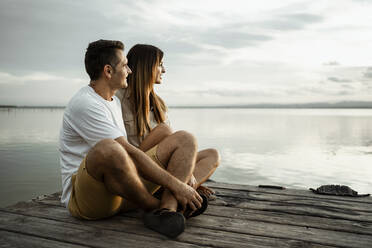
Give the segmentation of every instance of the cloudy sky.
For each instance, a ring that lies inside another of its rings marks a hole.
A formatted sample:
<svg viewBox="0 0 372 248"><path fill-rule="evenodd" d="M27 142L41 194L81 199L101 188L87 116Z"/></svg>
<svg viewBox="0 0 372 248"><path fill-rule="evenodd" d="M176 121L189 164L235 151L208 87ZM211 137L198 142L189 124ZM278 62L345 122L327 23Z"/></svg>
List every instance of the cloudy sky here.
<svg viewBox="0 0 372 248"><path fill-rule="evenodd" d="M372 1L367 0L307 1L295 0L231 1L202 0L174 1L168 0L104 1L41 0L1 0L0 5L0 104L23 105L65 105L73 94L81 87L90 83L84 69L83 58L88 42L99 39L116 39L124 42L127 50L136 43L146 43L158 46L165 52L164 63L167 71L156 91L171 105L211 105L257 103L286 103L329 102L351 100L372 101Z"/></svg>

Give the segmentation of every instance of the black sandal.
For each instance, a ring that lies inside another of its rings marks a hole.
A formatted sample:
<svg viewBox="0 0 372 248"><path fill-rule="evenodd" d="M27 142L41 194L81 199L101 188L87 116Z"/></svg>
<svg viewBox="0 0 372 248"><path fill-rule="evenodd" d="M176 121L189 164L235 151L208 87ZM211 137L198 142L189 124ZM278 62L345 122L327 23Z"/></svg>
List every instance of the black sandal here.
<svg viewBox="0 0 372 248"><path fill-rule="evenodd" d="M170 238L175 238L183 232L185 228L185 218L182 214L178 212L171 211L168 209L164 208L162 209L156 209L150 212L146 212L143 217L144 225L150 229L165 235Z"/></svg>
<svg viewBox="0 0 372 248"><path fill-rule="evenodd" d="M184 213L185 218L188 219L192 217L198 216L199 215L203 213L204 213L208 206L208 198L204 193L200 192L198 192L199 194L202 198L203 199L202 206L193 212L192 212L193 210L191 208L187 207Z"/></svg>

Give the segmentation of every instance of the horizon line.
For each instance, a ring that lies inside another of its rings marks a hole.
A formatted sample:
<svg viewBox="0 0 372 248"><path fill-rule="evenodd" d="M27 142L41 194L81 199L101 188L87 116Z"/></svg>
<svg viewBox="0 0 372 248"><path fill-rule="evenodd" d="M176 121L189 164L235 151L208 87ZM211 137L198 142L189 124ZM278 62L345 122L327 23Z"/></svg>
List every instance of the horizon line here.
<svg viewBox="0 0 372 248"><path fill-rule="evenodd" d="M332 103L328 102L322 102L300 103L263 103L241 104L203 105L169 105L168 108L196 108L194 109L201 108L264 108L262 109L269 108L284 108L282 109L291 108L303 108L301 109L308 108L312 109L327 108L342 108L353 109L362 108L366 109L368 108L372 108L372 101L343 101L337 102ZM0 103L0 108L4 109L5 108L36 108L43 109L41 108L58 109L62 109L66 107L66 105L1 105Z"/></svg>

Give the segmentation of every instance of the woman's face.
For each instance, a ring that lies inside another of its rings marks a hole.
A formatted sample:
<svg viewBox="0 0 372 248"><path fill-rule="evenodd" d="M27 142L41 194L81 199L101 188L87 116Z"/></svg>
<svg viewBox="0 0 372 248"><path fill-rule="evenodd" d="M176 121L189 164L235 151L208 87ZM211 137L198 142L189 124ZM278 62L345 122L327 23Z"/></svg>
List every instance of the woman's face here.
<svg viewBox="0 0 372 248"><path fill-rule="evenodd" d="M165 73L165 68L163 64L163 60L161 60L159 64L158 64L156 68L156 72L155 79L156 77L155 84L161 84L162 82L162 74Z"/></svg>

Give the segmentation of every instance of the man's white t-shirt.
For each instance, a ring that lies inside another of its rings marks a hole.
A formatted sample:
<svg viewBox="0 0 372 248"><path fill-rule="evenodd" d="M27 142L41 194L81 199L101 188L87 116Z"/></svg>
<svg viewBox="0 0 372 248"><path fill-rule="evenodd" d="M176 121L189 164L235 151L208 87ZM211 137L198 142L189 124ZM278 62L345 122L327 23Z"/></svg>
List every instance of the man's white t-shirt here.
<svg viewBox="0 0 372 248"><path fill-rule="evenodd" d="M89 86L85 86L78 91L72 98L65 109L62 126L60 132L59 146L61 171L62 177L62 194L61 201L67 208L69 201L72 187L71 182L72 173L76 173L82 161L90 149L100 140L108 138L115 139L121 136L127 137L122 117L121 106L120 100L114 95L112 101L107 101L95 92L93 88Z"/></svg>

